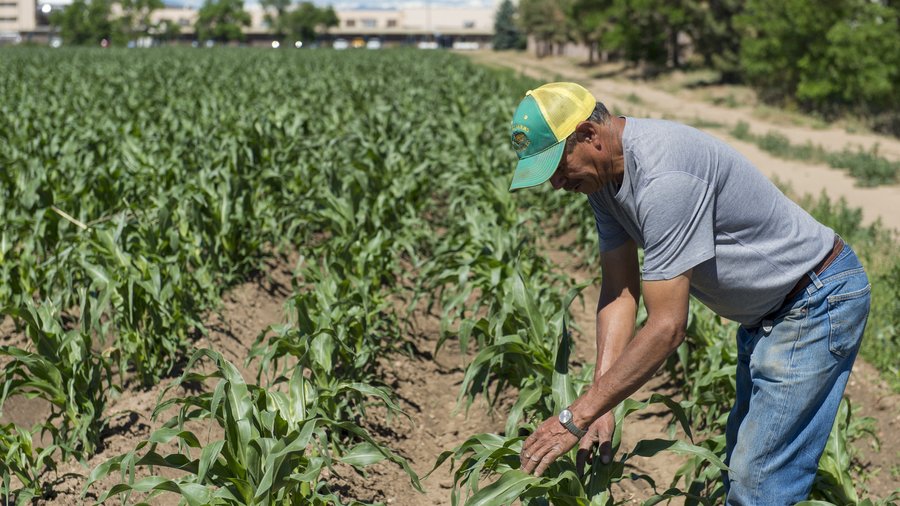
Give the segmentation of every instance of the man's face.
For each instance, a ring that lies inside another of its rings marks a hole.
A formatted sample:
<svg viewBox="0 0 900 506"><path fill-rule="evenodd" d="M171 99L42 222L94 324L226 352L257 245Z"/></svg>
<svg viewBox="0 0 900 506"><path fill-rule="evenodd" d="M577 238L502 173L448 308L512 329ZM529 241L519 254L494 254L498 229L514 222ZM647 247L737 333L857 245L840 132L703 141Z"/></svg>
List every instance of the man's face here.
<svg viewBox="0 0 900 506"><path fill-rule="evenodd" d="M563 189L567 191L588 194L598 191L602 185L597 169L594 163L591 142L577 141L576 134L567 139L563 155L556 170L550 179L551 184L555 190Z"/></svg>

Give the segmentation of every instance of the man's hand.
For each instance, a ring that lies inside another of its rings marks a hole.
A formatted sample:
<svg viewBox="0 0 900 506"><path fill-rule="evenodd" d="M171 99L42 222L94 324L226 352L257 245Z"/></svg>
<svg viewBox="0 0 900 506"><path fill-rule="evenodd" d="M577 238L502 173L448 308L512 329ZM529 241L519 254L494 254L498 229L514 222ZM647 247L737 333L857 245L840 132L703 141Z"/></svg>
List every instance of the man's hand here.
<svg viewBox="0 0 900 506"><path fill-rule="evenodd" d="M590 460L594 452L599 447L598 453L603 463L608 464L613 459L611 439L615 428L615 418L612 412L608 412L593 422L587 430L587 434L581 439L576 459L576 466L578 475L582 476L586 462Z"/></svg>
<svg viewBox="0 0 900 506"><path fill-rule="evenodd" d="M544 421L525 441L520 455L521 471L539 476L560 456L575 446L578 442L578 438L567 430L559 421L557 417L553 417Z"/></svg>

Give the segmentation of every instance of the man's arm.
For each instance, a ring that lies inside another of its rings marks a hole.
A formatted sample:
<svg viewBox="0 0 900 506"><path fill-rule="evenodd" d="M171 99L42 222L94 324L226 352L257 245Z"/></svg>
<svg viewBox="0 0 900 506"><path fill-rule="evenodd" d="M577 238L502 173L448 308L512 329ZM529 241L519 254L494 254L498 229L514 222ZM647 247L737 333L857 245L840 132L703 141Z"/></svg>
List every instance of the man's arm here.
<svg viewBox="0 0 900 506"><path fill-rule="evenodd" d="M616 359L611 359L613 353L605 351L601 360L611 362L607 371L570 406L575 426L584 428L609 411L648 381L665 360L683 341L686 328L691 270L669 280L643 282L643 298L648 311L647 322ZM523 472L541 475L554 460L577 444L579 440L553 417L541 424L524 442L520 456L521 468ZM616 346L608 337L604 341L602 348L609 351ZM633 314L629 328L633 328ZM621 316L616 311L616 318Z"/></svg>
<svg viewBox="0 0 900 506"><path fill-rule="evenodd" d="M596 314L596 336L597 356L593 382L598 384L602 375L606 373L631 340L634 334L640 287L639 264L636 244L631 239L612 251L600 253L602 280ZM605 464L613 459L612 439L615 429L615 421L611 412L607 412L590 425L584 428L587 432L580 441L576 459L577 474L581 475L586 464L595 452Z"/></svg>
<svg viewBox="0 0 900 506"><path fill-rule="evenodd" d="M595 380L589 390L575 401L570 409L573 414L573 422L580 427L586 427L596 419L635 392L650 379L667 358L684 340L687 321L691 270L670 280L648 281L643 282L643 295L648 314L647 322L605 373L601 374L599 381Z"/></svg>
<svg viewBox="0 0 900 506"><path fill-rule="evenodd" d="M602 253L600 258L602 275L600 294L597 307L596 322L597 359L593 382L598 384L602 375L606 373L622 352L634 335L636 314L640 292L639 265L636 243L630 240L612 251Z"/></svg>

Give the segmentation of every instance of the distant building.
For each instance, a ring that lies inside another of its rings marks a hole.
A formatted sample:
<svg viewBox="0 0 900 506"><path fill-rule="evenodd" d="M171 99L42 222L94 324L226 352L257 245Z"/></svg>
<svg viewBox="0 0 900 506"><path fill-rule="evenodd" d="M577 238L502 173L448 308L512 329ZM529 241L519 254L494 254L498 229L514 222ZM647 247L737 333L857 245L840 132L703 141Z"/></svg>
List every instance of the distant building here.
<svg viewBox="0 0 900 506"><path fill-rule="evenodd" d="M340 25L330 29L319 41L330 46L335 40L342 39L351 47L361 47L373 39L385 46L429 43L435 46L465 48L484 47L490 44L493 34L494 7L473 7L426 6L394 9L354 9L336 10ZM64 8L72 0L4 0L0 0L0 42L18 42L25 41L46 42L52 34L48 15L54 10ZM187 42L195 39L194 25L198 14L197 8L168 6L153 12L151 18L154 23L167 21L180 27L179 40ZM249 44L270 45L274 38L265 19L265 11L258 3L244 7L251 16L251 26L243 28ZM306 44L315 41L302 41Z"/></svg>
<svg viewBox="0 0 900 506"><path fill-rule="evenodd" d="M468 7L423 6L387 10L361 9L338 10L339 26L329 30L329 38L359 39L368 40L375 37L388 44L399 44L432 41L448 47L465 43L483 46L490 44L493 34L494 8Z"/></svg>
<svg viewBox="0 0 900 506"><path fill-rule="evenodd" d="M154 24L163 21L167 21L180 27L181 34L193 34L198 12L196 8L168 6L161 9L157 9L151 13L151 20Z"/></svg>
<svg viewBox="0 0 900 506"><path fill-rule="evenodd" d="M0 0L0 43L19 42L32 40L36 37L45 41L49 32L49 14L53 8L59 8L58 4L39 2L35 0Z"/></svg>

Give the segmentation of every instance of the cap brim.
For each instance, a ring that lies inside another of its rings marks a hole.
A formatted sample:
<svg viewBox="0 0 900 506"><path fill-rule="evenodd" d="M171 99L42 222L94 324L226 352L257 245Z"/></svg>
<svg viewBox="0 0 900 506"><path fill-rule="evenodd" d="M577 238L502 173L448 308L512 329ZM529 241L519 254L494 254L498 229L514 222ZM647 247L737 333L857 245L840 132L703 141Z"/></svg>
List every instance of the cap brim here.
<svg viewBox="0 0 900 506"><path fill-rule="evenodd" d="M517 164L509 191L513 191L518 189L540 185L548 180L554 173L561 159L565 145L565 138L563 140L538 153L528 157L520 159Z"/></svg>

